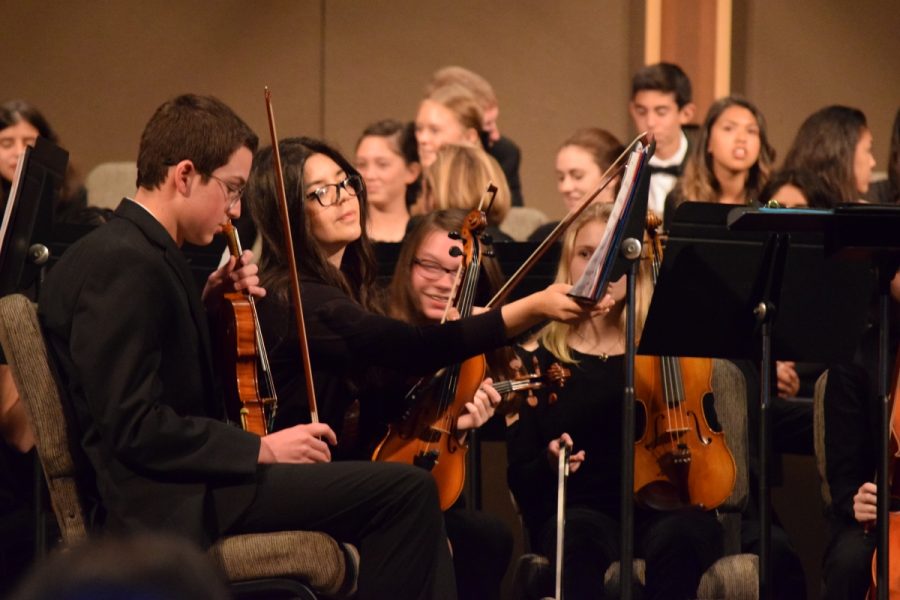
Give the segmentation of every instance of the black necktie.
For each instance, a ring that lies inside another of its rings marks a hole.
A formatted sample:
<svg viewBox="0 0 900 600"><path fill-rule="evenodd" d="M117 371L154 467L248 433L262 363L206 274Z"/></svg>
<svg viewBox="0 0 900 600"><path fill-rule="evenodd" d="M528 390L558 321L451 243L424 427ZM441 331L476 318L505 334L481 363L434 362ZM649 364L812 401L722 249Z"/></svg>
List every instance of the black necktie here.
<svg viewBox="0 0 900 600"><path fill-rule="evenodd" d="M667 174L676 177L681 177L681 169L680 165L660 166L650 164L649 166L651 175L658 174Z"/></svg>

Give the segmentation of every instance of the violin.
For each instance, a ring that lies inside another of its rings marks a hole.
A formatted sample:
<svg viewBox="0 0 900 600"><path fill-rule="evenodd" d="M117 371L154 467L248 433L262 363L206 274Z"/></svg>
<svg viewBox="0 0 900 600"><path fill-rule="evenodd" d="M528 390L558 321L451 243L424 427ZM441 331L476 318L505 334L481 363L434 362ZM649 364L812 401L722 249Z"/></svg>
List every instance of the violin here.
<svg viewBox="0 0 900 600"><path fill-rule="evenodd" d="M900 412L897 405L900 398L900 348L898 350L893 369L891 391L891 411L889 447L890 459L887 475L889 489L888 493L892 504L900 498L900 476L897 476L897 470L900 466L900 418ZM888 525L889 529L888 538L888 557L889 563L887 576L888 596L891 600L900 598L900 511L890 511ZM877 596L877 549L872 558L872 578L867 600L875 600Z"/></svg>
<svg viewBox="0 0 900 600"><path fill-rule="evenodd" d="M253 297L246 292L230 292L224 295L222 314L223 323L221 347L224 353L222 364L227 381L234 383L226 386L225 395L226 412L231 420L239 422L244 430L263 436L271 430L277 407L277 397ZM242 251L238 234L229 219L222 227L231 256L240 258ZM258 375L260 371L264 374L267 395L261 394Z"/></svg>
<svg viewBox="0 0 900 600"><path fill-rule="evenodd" d="M541 389L548 384L560 388L564 387L567 379L571 376L571 370L555 362L548 368L546 373L542 373L536 364L538 359L534 358L535 372L518 375L511 380L499 381L492 384L496 391L502 395L524 390L534 390ZM556 394L552 391L550 403L556 403Z"/></svg>
<svg viewBox="0 0 900 600"><path fill-rule="evenodd" d="M646 356L637 355L635 366L635 395L646 417L644 431L635 445L634 476L635 499L641 505L659 510L671 510L691 506L709 510L721 505L732 493L736 475L735 461L726 443L724 434L711 428L705 412L712 409L714 396L711 389L712 359ZM658 277L662 258L662 244L658 233L659 219L650 214L647 225L654 286Z"/></svg>
<svg viewBox="0 0 900 600"><path fill-rule="evenodd" d="M482 354L443 369L424 390L417 386L411 394L415 402L413 409L401 423L389 427L388 433L373 453L372 460L413 464L431 472L438 486L441 509L446 510L457 500L464 487L467 445L459 443L456 425L458 418L465 409L465 404L472 399L485 377L486 361ZM487 225L486 213L479 208L468 213L458 235L463 244L456 308L463 319L471 314L474 303L481 258L480 238Z"/></svg>

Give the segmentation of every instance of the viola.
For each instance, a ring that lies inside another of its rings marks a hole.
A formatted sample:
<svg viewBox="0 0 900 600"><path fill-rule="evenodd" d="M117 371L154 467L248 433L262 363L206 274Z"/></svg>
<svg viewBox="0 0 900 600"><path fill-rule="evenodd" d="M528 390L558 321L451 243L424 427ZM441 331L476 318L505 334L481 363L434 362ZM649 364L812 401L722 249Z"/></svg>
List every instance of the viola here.
<svg viewBox="0 0 900 600"><path fill-rule="evenodd" d="M900 499L900 477L896 474L900 466L900 412L896 403L900 397L900 348L898 350L893 369L891 392L891 413L889 447L890 459L888 467L888 477L889 495L892 503ZM888 597L892 600L900 599L900 511L890 511L888 525L889 529L888 538L888 558L889 562L887 575L888 591ZM877 549L872 558L872 576L871 585L867 596L867 600L875 600L877 596Z"/></svg>
<svg viewBox="0 0 900 600"><path fill-rule="evenodd" d="M554 363L548 368L546 373L542 373L538 370L532 373L521 374L510 380L497 381L492 384L496 391L502 395L525 390L535 390L540 389L549 384L558 387L564 387L566 381L571 375L571 371L567 368L563 367L558 363ZM554 398L551 403L555 402L555 393Z"/></svg>
<svg viewBox="0 0 900 600"><path fill-rule="evenodd" d="M483 355L478 355L446 368L430 381L435 385L417 386L412 393L415 405L400 423L390 425L386 436L374 451L372 460L412 464L430 471L436 480L442 510L448 509L458 499L465 483L466 458L467 446L459 441L456 425L458 419L465 409L465 404L472 399L485 377L486 363ZM462 262L458 284L456 308L462 318L469 316L473 308L481 259L480 237L487 225L486 214L480 208L469 212L457 237L463 242Z"/></svg>
<svg viewBox="0 0 900 600"><path fill-rule="evenodd" d="M222 314L223 325L221 334L223 338L219 346L223 351L222 365L228 385L225 386L225 406L229 419L240 423L244 430L263 436L270 432L277 407L277 397L253 297L245 292L232 292L224 295ZM243 252L237 232L229 219L223 227L231 256L239 258ZM260 393L260 371L264 376L267 394Z"/></svg>
<svg viewBox="0 0 900 600"><path fill-rule="evenodd" d="M713 407L713 395L711 387L712 359L646 356L638 355L635 364L635 381L636 397L644 412L646 425L639 440L635 443L634 478L635 499L641 505L659 510L670 510L691 506L709 510L721 505L731 494L735 483L736 465L722 432L713 430L706 415ZM658 233L659 219L650 215L647 230L652 263L653 283L657 281L662 257L662 244Z"/></svg>
<svg viewBox="0 0 900 600"><path fill-rule="evenodd" d="M398 462L415 465L430 471L436 480L442 510L446 510L455 503L463 489L466 479L466 445L460 443L456 428L458 419L484 379L486 371L486 360L482 354L443 369L433 376L419 381L406 396L407 405L411 407L398 422L390 425L387 434L373 452L372 460ZM498 190L492 183L486 192L490 197L488 209L482 210L484 197L478 209L471 211L466 217L459 233L451 233L450 237L463 241L463 249L454 248L450 254L463 257L445 313L444 320L454 300L459 316L470 316L474 304L482 254L480 242L487 224L486 214ZM566 369L556 368L543 377L539 374L522 376L495 383L494 387L503 395L518 390L537 389L548 380L561 387L569 373Z"/></svg>

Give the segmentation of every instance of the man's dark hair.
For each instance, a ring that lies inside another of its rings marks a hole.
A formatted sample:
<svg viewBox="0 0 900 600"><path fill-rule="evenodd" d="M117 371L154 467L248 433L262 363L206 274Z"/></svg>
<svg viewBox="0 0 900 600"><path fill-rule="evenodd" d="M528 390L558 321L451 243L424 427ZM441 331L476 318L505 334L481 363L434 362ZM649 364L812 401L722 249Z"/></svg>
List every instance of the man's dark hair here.
<svg viewBox="0 0 900 600"><path fill-rule="evenodd" d="M632 100L638 92L648 90L674 94L679 110L692 101L692 89L690 80L683 70L676 64L662 62L641 68L634 76L632 80Z"/></svg>
<svg viewBox="0 0 900 600"><path fill-rule="evenodd" d="M253 152L257 150L258 140L256 133L226 105L214 97L186 94L175 98L159 106L142 133L137 162L138 171L137 186L147 189L155 189L165 180L167 169L183 160L191 160L199 173L206 178L216 169L226 164L233 153L242 146Z"/></svg>

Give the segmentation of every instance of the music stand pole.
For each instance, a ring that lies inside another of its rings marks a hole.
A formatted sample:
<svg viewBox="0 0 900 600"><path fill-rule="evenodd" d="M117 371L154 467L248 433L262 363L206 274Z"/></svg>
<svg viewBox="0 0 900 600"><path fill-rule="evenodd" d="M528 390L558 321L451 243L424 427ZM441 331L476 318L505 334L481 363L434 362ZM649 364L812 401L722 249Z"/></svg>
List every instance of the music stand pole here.
<svg viewBox="0 0 900 600"><path fill-rule="evenodd" d="M759 461L759 535L759 599L768 600L771 596L771 564L769 551L771 530L770 507L770 491L768 483L768 465L771 418L770 407L772 351L771 313L775 310L770 303L761 302L754 312L761 321L761 381L759 439L758 457Z"/></svg>
<svg viewBox="0 0 900 600"><path fill-rule="evenodd" d="M35 561L42 559L47 555L47 525L44 513L44 494L45 478L42 465L36 452L33 463L33 486L34 502L33 506L34 526L34 555ZM38 299L50 255L49 249L43 243L35 243L29 248L28 257L29 262L40 268L34 284L34 297Z"/></svg>
<svg viewBox="0 0 900 600"><path fill-rule="evenodd" d="M635 419L635 385L634 376L636 349L635 314L634 315L636 280L641 249L641 242L634 238L628 238L622 241L621 255L630 262L627 273L625 363L625 384L623 397L621 463L621 477L620 500L621 514L620 537L620 564L619 577L620 599L631 600L632 594L634 547L634 492L634 441Z"/></svg>
<svg viewBox="0 0 900 600"><path fill-rule="evenodd" d="M771 234L764 247L765 283L760 301L753 311L755 319L761 333L760 396L759 459L759 509L760 531L759 572L759 599L764 600L771 598L772 587L770 542L771 534L770 491L768 481L768 457L770 457L771 421L770 407L773 376L772 369L772 326L780 297L790 235L782 233Z"/></svg>

